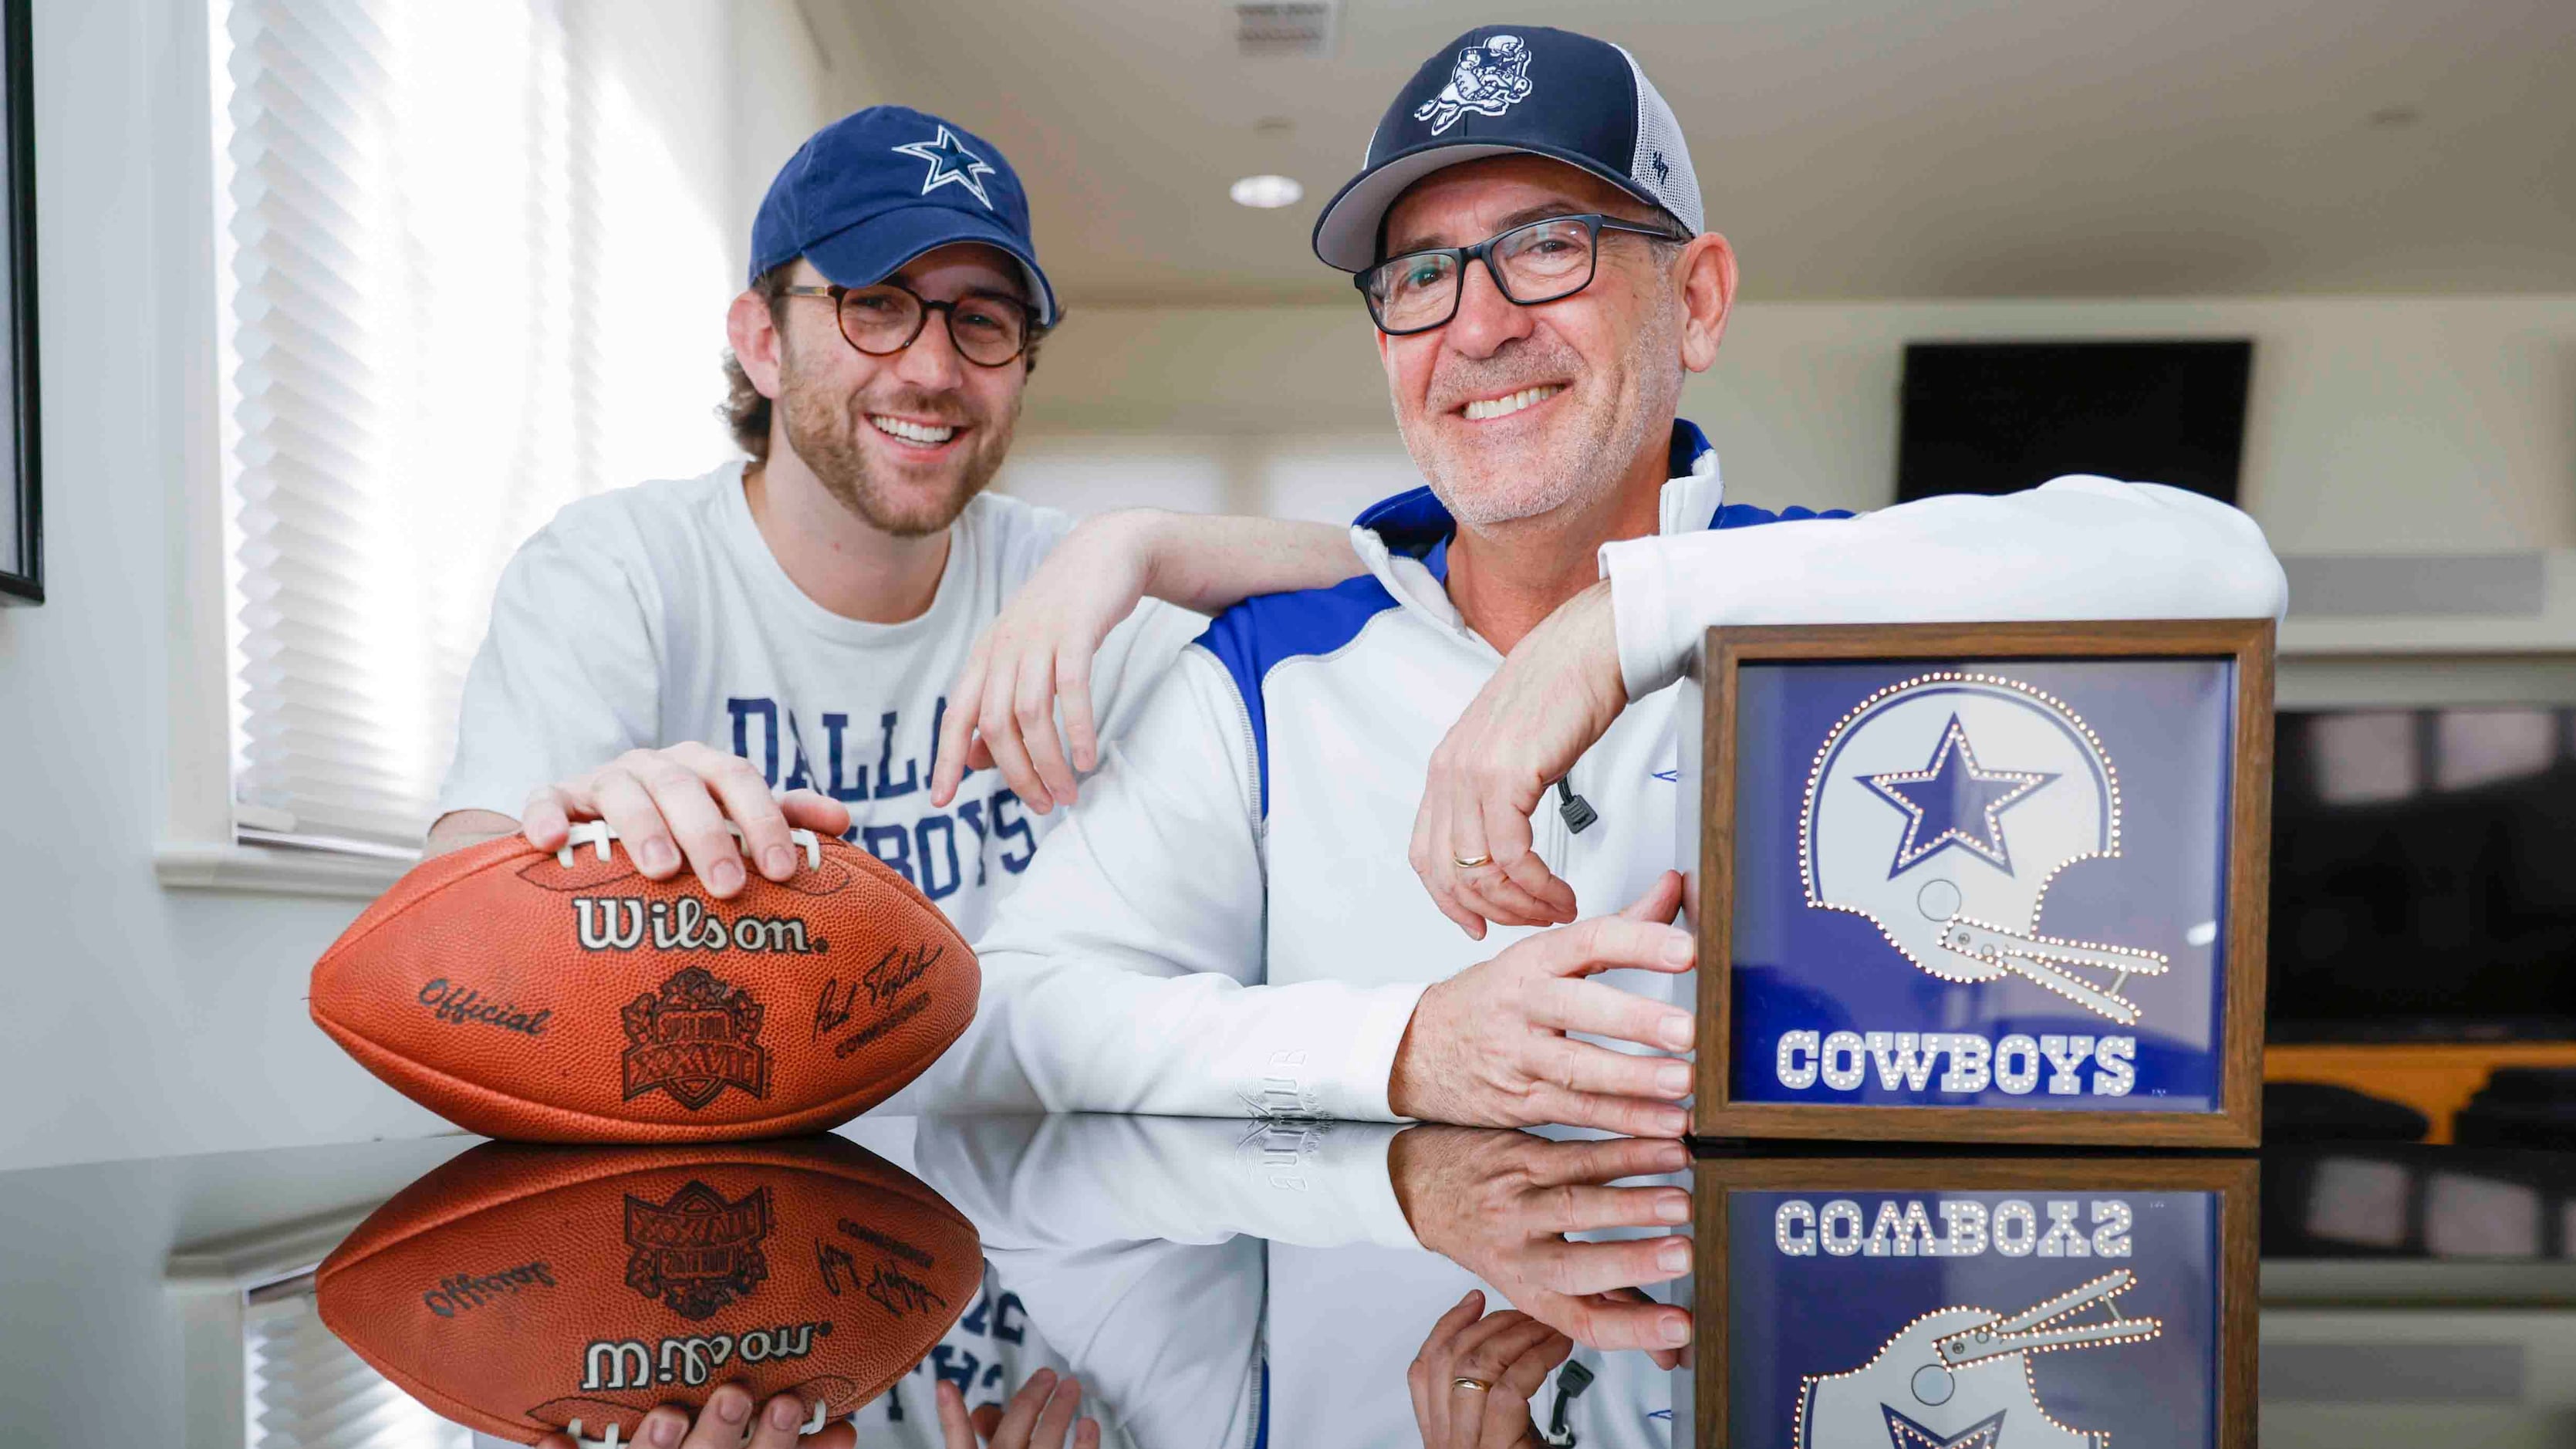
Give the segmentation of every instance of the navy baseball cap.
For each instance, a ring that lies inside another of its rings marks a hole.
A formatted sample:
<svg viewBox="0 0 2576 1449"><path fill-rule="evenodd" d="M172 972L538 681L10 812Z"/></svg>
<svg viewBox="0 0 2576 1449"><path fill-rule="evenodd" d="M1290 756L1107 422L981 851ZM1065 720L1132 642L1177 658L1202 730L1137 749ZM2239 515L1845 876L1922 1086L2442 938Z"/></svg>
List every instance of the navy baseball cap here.
<svg viewBox="0 0 2576 1449"><path fill-rule="evenodd" d="M952 243L975 242L993 246L1019 261L1042 326L1052 326L1058 313L1051 288L1036 259L1026 196L1016 175L998 149L955 124L903 106L864 108L825 127L804 143L773 180L751 228L751 280L802 254L832 283L853 288L875 285L923 253Z"/></svg>
<svg viewBox="0 0 2576 1449"><path fill-rule="evenodd" d="M1371 138L1362 169L1324 208L1314 228L1313 251L1327 265L1354 273L1375 264L1382 217L1408 186L1439 169L1488 156L1529 153L1574 165L1671 214L1690 235L1705 229L1699 185L1679 125L1630 52L1610 42L1550 27L1499 25L1470 30L1423 64L1382 118Z"/></svg>

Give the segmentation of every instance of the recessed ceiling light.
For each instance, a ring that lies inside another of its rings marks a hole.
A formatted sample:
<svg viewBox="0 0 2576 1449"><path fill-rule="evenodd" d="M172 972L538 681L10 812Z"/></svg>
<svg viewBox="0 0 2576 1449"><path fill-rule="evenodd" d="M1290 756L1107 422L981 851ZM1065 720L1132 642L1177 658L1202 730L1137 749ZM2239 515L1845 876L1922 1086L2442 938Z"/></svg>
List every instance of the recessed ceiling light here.
<svg viewBox="0 0 2576 1449"><path fill-rule="evenodd" d="M1236 203L1257 209L1273 209L1292 205L1303 198L1303 186L1293 178L1275 174L1259 174L1239 179L1231 185L1229 194Z"/></svg>
<svg viewBox="0 0 2576 1449"><path fill-rule="evenodd" d="M2381 128L2399 128L2411 125L2420 119L2420 111L2411 106L2394 105L2372 111L2367 118L2370 125Z"/></svg>

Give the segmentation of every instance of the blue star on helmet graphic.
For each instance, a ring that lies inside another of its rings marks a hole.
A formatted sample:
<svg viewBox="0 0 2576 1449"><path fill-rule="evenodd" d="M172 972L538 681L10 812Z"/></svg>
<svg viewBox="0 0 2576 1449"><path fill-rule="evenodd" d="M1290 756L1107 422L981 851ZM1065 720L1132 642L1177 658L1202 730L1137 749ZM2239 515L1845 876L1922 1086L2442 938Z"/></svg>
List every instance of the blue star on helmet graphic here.
<svg viewBox="0 0 2576 1449"><path fill-rule="evenodd" d="M1957 715L1952 714L1926 769L1861 775L1862 782L1910 818L1889 873L1890 879L1947 846L1958 845L2010 874L2012 868L2000 818L2002 813L2058 777L2053 773L1985 769L1980 766Z"/></svg>
<svg viewBox="0 0 2576 1449"><path fill-rule="evenodd" d="M980 178L994 173L996 169L961 144L952 131L942 124L934 139L893 146L893 151L914 156L930 162L930 170L923 183L921 194L927 195L941 186L956 184L962 186L990 210L993 204Z"/></svg>

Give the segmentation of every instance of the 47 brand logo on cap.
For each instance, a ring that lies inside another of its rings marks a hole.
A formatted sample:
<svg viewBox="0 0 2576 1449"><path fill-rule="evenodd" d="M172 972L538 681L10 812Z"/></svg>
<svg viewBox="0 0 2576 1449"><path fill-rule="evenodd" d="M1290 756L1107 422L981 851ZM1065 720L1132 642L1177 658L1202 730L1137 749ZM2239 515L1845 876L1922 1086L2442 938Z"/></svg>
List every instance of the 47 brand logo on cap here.
<svg viewBox="0 0 2576 1449"><path fill-rule="evenodd" d="M746 992L719 980L702 968L691 967L674 974L655 991L638 995L620 1014L630 1045L622 1056L623 1096L629 1101L659 1088L692 1112L706 1106L731 1086L758 1098L766 1097L768 1051L757 1042L765 1010Z"/></svg>
<svg viewBox="0 0 2576 1449"><path fill-rule="evenodd" d="M773 1225L767 1187L759 1187L735 1202L703 1183L692 1179L666 1202L658 1204L630 1195L625 1197L625 1239L633 1250L626 1277L627 1285L692 1320L705 1319L754 1289L769 1273L761 1245Z"/></svg>
<svg viewBox="0 0 2576 1449"><path fill-rule="evenodd" d="M1498 33L1461 50L1449 80L1439 94L1412 112L1415 120L1431 122L1430 133L1435 136L1445 133L1466 111L1497 118L1530 94L1534 86L1527 74L1532 53L1520 36Z"/></svg>

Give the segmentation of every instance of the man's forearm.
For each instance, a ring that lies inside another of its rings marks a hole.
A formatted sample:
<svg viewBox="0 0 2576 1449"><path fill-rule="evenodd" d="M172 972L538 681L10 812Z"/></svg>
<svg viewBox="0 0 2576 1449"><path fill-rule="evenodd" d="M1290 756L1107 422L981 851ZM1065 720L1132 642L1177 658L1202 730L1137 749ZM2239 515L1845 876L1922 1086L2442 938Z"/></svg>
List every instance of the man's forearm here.
<svg viewBox="0 0 2576 1449"><path fill-rule="evenodd" d="M460 809L443 814L431 826L424 841L422 856L426 859L513 833L520 828L518 820L492 811L475 809Z"/></svg>
<svg viewBox="0 0 2576 1449"><path fill-rule="evenodd" d="M1240 516L1183 514L1141 509L1106 515L1101 521L1117 520L1140 531L1147 556L1146 594L1198 612L1212 613L1259 594L1327 587L1359 574L1363 569L1346 529L1329 525Z"/></svg>
<svg viewBox="0 0 2576 1449"><path fill-rule="evenodd" d="M2231 507L2169 488L2093 479L2066 479L2004 497L1936 497L1844 521L1799 521L1616 542L1602 549L1603 573L1612 582L1616 637L1624 686L1632 700L1674 682L1707 626L1719 624L1940 622L2280 616L2285 596L2282 572L2253 521Z"/></svg>

